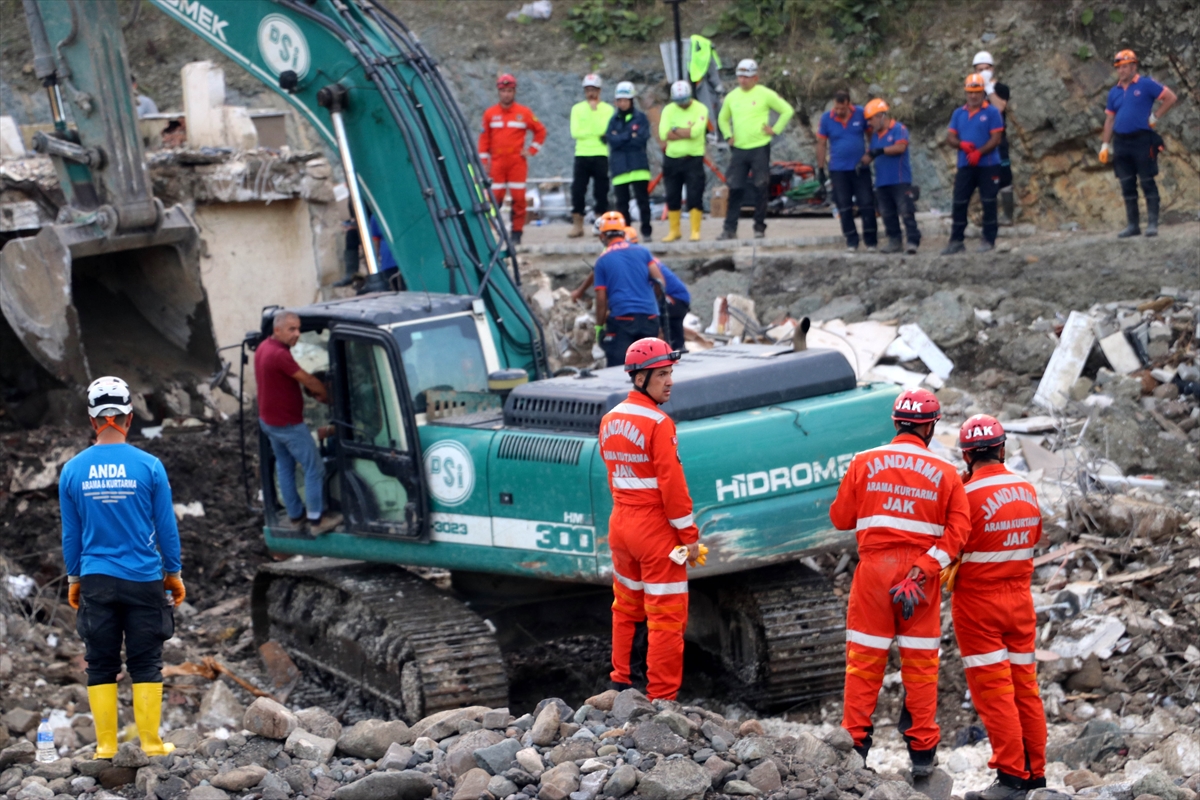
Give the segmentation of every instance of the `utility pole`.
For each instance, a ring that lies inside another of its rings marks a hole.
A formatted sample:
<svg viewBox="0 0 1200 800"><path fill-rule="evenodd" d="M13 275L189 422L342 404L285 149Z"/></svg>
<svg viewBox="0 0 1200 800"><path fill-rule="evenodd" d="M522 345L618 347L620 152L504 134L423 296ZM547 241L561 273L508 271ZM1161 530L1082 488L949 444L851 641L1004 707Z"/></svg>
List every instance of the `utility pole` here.
<svg viewBox="0 0 1200 800"><path fill-rule="evenodd" d="M671 6L673 14L676 56L677 80L687 80L683 71L682 36L681 35L680 4L687 0L663 0L663 2Z"/></svg>

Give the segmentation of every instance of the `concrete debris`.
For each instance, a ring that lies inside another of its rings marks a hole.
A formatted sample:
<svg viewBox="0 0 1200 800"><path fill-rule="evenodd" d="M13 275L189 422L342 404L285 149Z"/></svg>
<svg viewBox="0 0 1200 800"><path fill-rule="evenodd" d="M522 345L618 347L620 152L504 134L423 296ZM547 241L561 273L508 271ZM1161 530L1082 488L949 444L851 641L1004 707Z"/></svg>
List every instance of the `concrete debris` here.
<svg viewBox="0 0 1200 800"><path fill-rule="evenodd" d="M1094 345L1095 335L1092 329L1094 322L1089 315L1072 311L1046 368L1033 398L1035 403L1047 409L1062 409L1071 398L1070 392L1080 377L1086 360Z"/></svg>

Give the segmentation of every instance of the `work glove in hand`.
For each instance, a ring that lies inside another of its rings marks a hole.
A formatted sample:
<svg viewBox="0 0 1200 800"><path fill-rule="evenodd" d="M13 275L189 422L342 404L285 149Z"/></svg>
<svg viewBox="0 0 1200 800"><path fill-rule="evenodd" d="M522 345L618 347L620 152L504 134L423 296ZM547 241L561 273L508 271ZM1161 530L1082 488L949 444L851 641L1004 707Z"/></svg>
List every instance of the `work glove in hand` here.
<svg viewBox="0 0 1200 800"><path fill-rule="evenodd" d="M976 145L972 142L968 141L960 141L959 148L962 151L969 154L976 151L977 149Z"/></svg>
<svg viewBox="0 0 1200 800"><path fill-rule="evenodd" d="M981 158L982 154L979 150L973 150L967 154L967 161L969 166L973 167L977 166Z"/></svg>
<svg viewBox="0 0 1200 800"><path fill-rule="evenodd" d="M74 582L69 584L68 597L68 602L71 607L76 610L80 609L81 589L81 582Z"/></svg>
<svg viewBox="0 0 1200 800"><path fill-rule="evenodd" d="M692 567L703 566L706 564L706 558L710 548L703 544L699 544L697 557L693 560L689 560L688 564Z"/></svg>
<svg viewBox="0 0 1200 800"><path fill-rule="evenodd" d="M1107 143L1103 143L1099 152L1099 160L1101 164L1108 164L1111 158L1110 151L1110 145Z"/></svg>
<svg viewBox="0 0 1200 800"><path fill-rule="evenodd" d="M818 180L822 188L826 186L827 180L827 175L825 169L819 168L817 174Z"/></svg>
<svg viewBox="0 0 1200 800"><path fill-rule="evenodd" d="M602 341L604 333L604 325L594 325L595 335L595 342L599 345Z"/></svg>
<svg viewBox="0 0 1200 800"><path fill-rule="evenodd" d="M1150 126L1153 128L1156 126L1158 119L1157 114L1151 113L1148 120Z"/></svg>
<svg viewBox="0 0 1200 800"><path fill-rule="evenodd" d="M186 596L186 590L183 582L181 578L178 574L172 574L163 579L164 590L172 592L172 602L174 607L178 607L184 600Z"/></svg>
<svg viewBox="0 0 1200 800"><path fill-rule="evenodd" d="M913 616L916 606L927 597L916 579L907 577L889 590L893 604L900 603L902 607L902 616L906 621Z"/></svg>

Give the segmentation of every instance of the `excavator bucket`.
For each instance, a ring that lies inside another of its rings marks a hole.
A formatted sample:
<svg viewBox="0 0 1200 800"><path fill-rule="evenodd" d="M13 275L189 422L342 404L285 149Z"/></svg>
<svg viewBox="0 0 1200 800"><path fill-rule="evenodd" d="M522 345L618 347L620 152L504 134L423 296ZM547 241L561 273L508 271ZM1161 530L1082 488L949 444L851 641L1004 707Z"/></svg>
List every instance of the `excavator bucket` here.
<svg viewBox="0 0 1200 800"><path fill-rule="evenodd" d="M84 385L102 374L128 374L136 364L139 380L149 388L160 378L175 377L182 371L198 378L212 373L218 365L214 334L199 271L199 232L182 209L175 207L161 214L161 224L145 230L110 236L95 223L59 224L44 227L36 236L10 240L0 253L0 310L25 347L54 376L68 385Z"/></svg>

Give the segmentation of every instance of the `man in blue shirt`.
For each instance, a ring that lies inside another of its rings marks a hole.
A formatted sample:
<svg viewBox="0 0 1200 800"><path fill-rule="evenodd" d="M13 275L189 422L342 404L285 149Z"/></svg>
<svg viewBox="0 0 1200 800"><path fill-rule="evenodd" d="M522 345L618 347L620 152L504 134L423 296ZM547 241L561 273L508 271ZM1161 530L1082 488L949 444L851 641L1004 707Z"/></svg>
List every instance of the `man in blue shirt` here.
<svg viewBox="0 0 1200 800"><path fill-rule="evenodd" d="M639 339L660 336L659 304L650 280L665 286L664 276L650 251L639 245L629 243L625 237L625 220L621 212L606 212L599 220L599 238L607 249L594 264L594 286L596 297L597 336L605 352L608 366L622 366L629 346Z"/></svg>
<svg viewBox="0 0 1200 800"><path fill-rule="evenodd" d="M889 106L881 99L876 98L867 103L865 114L871 134L869 152L862 157L864 165L874 162L876 191L888 241L882 249L883 254L901 252L902 246L900 218L902 218L907 236L907 254L916 254L921 237L915 218L915 204L913 199L911 162L908 150L909 136L907 127L890 117Z"/></svg>
<svg viewBox="0 0 1200 800"><path fill-rule="evenodd" d="M1001 161L998 147L1004 132L1004 122L1000 113L985 100L985 81L980 74L972 74L967 77L964 85L967 101L965 105L956 109L948 127L948 143L959 150L953 198L952 227L949 245L942 251L942 255L950 255L963 252L968 208L972 194L978 189L983 210L982 241L977 252L987 252L994 249L998 229L997 216L997 195L1000 187Z"/></svg>
<svg viewBox="0 0 1200 800"><path fill-rule="evenodd" d="M1124 238L1140 235L1137 184L1140 180L1147 207L1147 236L1156 236L1160 201L1155 178L1158 172L1157 155L1162 147L1162 139L1153 129L1157 121L1173 106L1177 99L1172 90L1148 77L1139 75L1137 55L1131 50L1122 50L1113 57L1119 83L1110 90L1106 105L1106 116L1099 159L1103 165L1113 161L1126 206L1127 226L1117 237ZM1153 110L1155 102L1161 100L1157 113ZM1113 146L1110 156L1110 140Z"/></svg>
<svg viewBox="0 0 1200 800"><path fill-rule="evenodd" d="M148 756L165 755L175 748L160 739L162 700L162 643L174 634L172 607L182 603L186 594L181 577L180 541L173 508L171 490L161 461L125 442L133 416L129 388L121 378L102 377L93 382L88 388L88 411L97 442L70 460L63 468L59 484L63 554L69 582L68 602L78 610L77 629L86 646L89 700L97 738L95 758L110 759L117 753L117 675L122 671L121 650L125 645L125 667L132 681L134 715L143 750Z"/></svg>
<svg viewBox="0 0 1200 800"><path fill-rule="evenodd" d="M401 291L405 288L398 269L398 265L391 252L386 236L376 214L370 212L369 217L368 228L371 240L371 246L376 251L378 268L381 275L386 275L389 281L396 280L400 283L396 288Z"/></svg>
<svg viewBox="0 0 1200 800"><path fill-rule="evenodd" d="M865 153L866 126L863 108L852 104L848 90L839 90L835 95L833 107L821 116L817 136L817 156L818 178L823 188L826 182L825 173L827 154L833 197L847 245L847 250L852 252L858 249L859 238L854 219L854 210L857 205L863 228L863 240L868 251L875 251L877 243L877 231L870 168L861 162Z"/></svg>

